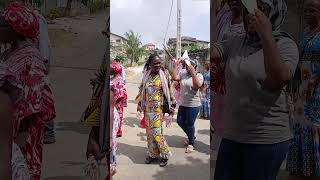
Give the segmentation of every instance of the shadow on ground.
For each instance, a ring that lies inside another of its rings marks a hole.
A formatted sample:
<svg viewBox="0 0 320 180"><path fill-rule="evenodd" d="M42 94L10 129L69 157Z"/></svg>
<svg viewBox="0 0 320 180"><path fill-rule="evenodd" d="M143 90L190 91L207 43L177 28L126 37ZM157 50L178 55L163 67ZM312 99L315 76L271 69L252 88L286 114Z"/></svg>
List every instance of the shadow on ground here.
<svg viewBox="0 0 320 180"><path fill-rule="evenodd" d="M59 122L55 125L57 126L56 130L59 131L71 131L81 134L89 134L90 132L90 128L81 124L77 122Z"/></svg>
<svg viewBox="0 0 320 180"><path fill-rule="evenodd" d="M140 120L139 120L135 117L125 117L127 118L123 118L123 124L128 126L131 127L140 127L140 123L139 125Z"/></svg>
<svg viewBox="0 0 320 180"><path fill-rule="evenodd" d="M166 139L170 147L181 148L185 148L183 143L186 138L187 137L175 136L177 135L173 135L171 136L165 136ZM210 155L210 145L204 143L200 141L196 140L195 145L195 150L201 153L203 153L209 155Z"/></svg>
<svg viewBox="0 0 320 180"><path fill-rule="evenodd" d="M143 147L130 145L121 143L118 143L118 148L117 153L118 151L120 155L123 155L129 158L135 164L145 164L144 162L146 157L147 147Z"/></svg>
<svg viewBox="0 0 320 180"><path fill-rule="evenodd" d="M202 180L206 180L210 179L210 165L209 161L205 162L202 161L202 160L191 157L187 157L188 163L189 164L169 164L162 170L157 172L153 177L156 180L172 179L179 180L189 180L193 179Z"/></svg>
<svg viewBox="0 0 320 180"><path fill-rule="evenodd" d="M85 180L85 178L80 176L58 176L56 177L49 177L42 180Z"/></svg>
<svg viewBox="0 0 320 180"><path fill-rule="evenodd" d="M206 135L210 135L210 130L208 129L205 129L201 130L196 131L200 134Z"/></svg>

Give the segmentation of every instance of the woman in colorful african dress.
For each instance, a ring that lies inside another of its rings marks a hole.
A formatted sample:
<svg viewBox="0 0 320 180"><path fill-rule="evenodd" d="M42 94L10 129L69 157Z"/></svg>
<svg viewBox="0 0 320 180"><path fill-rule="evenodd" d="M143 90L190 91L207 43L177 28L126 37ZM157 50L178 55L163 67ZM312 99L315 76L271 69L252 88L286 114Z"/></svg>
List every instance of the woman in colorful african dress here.
<svg viewBox="0 0 320 180"><path fill-rule="evenodd" d="M292 121L292 125L294 136L293 140L291 142L287 163L287 169L291 174L303 176L320 176L320 99L320 88L319 84L320 80L320 1L316 0L307 0L304 5L304 18L307 25L303 37L300 47L300 66L299 66L301 74L300 79L296 79L299 83L299 89L295 93L293 97L294 109Z"/></svg>
<svg viewBox="0 0 320 180"><path fill-rule="evenodd" d="M115 107L116 107L120 117L120 125L118 129L117 136L117 137L121 137L122 135L122 131L123 115L123 111L125 102L127 98L127 93L125 88L125 84L123 80L122 73L122 68L121 64L115 61L114 60L111 64L111 74L112 76L110 82L111 82L111 86L115 86L116 91L115 94L117 101L115 105Z"/></svg>
<svg viewBox="0 0 320 180"><path fill-rule="evenodd" d="M160 165L162 167L166 166L168 161L172 154L171 153L168 145L163 134L163 113L164 99L166 97L169 108L170 113L172 116L174 112L175 102L171 88L169 78L166 74L161 68L161 58L157 55L150 55L149 59L150 65L150 70L148 70L143 78L142 83L140 87L140 99L137 110L140 112L144 112L146 124L146 129L148 148L148 156L145 162L146 164L150 164L159 158L159 154L161 158Z"/></svg>
<svg viewBox="0 0 320 180"><path fill-rule="evenodd" d="M1 149L0 158L0 179L21 179L40 180L41 176L43 148L44 132L45 123L51 120L55 117L55 110L50 86L44 61L34 44L26 39L34 39L38 37L39 31L39 24L38 19L35 14L22 3L12 2L7 8L4 14L0 16L0 43L12 43L11 48L2 54L0 58L0 95L1 93L0 108L1 123L0 130L0 145Z"/></svg>

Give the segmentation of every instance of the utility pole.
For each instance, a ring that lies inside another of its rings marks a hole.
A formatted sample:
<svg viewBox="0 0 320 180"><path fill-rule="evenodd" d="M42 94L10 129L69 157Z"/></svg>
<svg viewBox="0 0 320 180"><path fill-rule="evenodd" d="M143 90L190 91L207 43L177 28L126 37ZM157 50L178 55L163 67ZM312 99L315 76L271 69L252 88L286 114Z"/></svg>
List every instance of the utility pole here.
<svg viewBox="0 0 320 180"><path fill-rule="evenodd" d="M181 57L181 0L177 0L177 38L176 45L177 43L176 48L176 57L177 59Z"/></svg>

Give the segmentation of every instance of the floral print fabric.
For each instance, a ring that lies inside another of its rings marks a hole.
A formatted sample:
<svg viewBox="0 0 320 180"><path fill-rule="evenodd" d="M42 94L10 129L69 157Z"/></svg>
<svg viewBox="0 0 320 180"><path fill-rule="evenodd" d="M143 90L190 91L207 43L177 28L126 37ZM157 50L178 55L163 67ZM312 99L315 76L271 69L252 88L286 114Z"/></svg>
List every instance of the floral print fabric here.
<svg viewBox="0 0 320 180"><path fill-rule="evenodd" d="M24 155L32 180L39 180L41 175L42 156L44 132L44 123L51 120L55 117L55 109L50 84L47 76L47 72L42 58L38 51L33 45L27 43L17 49L11 50L4 53L0 58L0 71L0 88L10 95L19 95L18 97L12 96L15 100L14 105L14 138L16 138L19 134L20 125L23 121L30 120L30 124L26 130L24 136L24 147L20 147L23 155Z"/></svg>
<svg viewBox="0 0 320 180"><path fill-rule="evenodd" d="M313 95L310 99L306 99L306 95L309 79L320 75L320 33L319 33L313 37L308 36L305 32L301 46L302 48L302 56L300 60L301 77L302 81L296 94L292 97L294 104L294 106L291 120L294 137L291 143L287 163L287 170L294 174L305 176L320 176L320 147L319 143L320 129L320 85L316 85Z"/></svg>
<svg viewBox="0 0 320 180"><path fill-rule="evenodd" d="M148 148L149 156L153 158L156 158L160 156L165 159L170 159L171 153L168 145L163 134L163 129L162 125L163 117L162 109L163 99L164 95L162 90L161 85L160 75L153 76L155 77L150 76L146 84L146 99L145 114L146 128Z"/></svg>

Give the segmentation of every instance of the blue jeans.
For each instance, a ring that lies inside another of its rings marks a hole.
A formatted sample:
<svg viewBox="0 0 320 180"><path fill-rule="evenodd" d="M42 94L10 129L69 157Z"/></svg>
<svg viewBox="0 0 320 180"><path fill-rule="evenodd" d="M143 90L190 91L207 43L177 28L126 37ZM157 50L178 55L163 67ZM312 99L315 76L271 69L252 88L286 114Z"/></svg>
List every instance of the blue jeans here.
<svg viewBox="0 0 320 180"><path fill-rule="evenodd" d="M48 138L55 137L55 127L54 120L50 120L52 121L47 122L45 126L45 139Z"/></svg>
<svg viewBox="0 0 320 180"><path fill-rule="evenodd" d="M195 141L195 122L197 118L198 114L200 110L200 107L189 107L179 106L179 108L177 118L177 122L180 127L181 127L188 137L189 143L191 145L193 145Z"/></svg>
<svg viewBox="0 0 320 180"><path fill-rule="evenodd" d="M278 172L282 163L286 157L289 147L289 141L284 142L275 144L244 144L225 139L224 138L221 142L215 168L215 180L276 180Z"/></svg>

